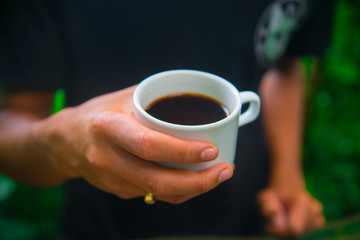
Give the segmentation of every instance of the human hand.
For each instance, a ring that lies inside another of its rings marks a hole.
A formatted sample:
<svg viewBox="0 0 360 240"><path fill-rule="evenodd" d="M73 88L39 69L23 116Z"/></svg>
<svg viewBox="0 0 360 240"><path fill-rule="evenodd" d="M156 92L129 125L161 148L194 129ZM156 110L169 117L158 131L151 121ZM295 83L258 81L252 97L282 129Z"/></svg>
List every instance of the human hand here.
<svg viewBox="0 0 360 240"><path fill-rule="evenodd" d="M314 230L322 227L325 223L325 218L323 214L323 208L321 203L310 195L305 189L301 189L294 191L293 190L285 191L270 187L263 190L258 194L258 200L262 214L266 218L267 222L265 229L270 234L281 237L301 236L304 232Z"/></svg>
<svg viewBox="0 0 360 240"><path fill-rule="evenodd" d="M157 199L172 203L180 203L215 188L218 184L230 178L233 172L233 167L226 163L220 163L199 172L195 171L164 168L153 161L162 161L186 163L193 163L212 160L216 158L218 154L217 147L208 142L183 140L154 131L142 125L134 118L133 113L132 95L135 87L131 87L120 91L95 98L77 107L67 108L39 123L34 129L34 135L40 136L41 144L57 169L68 178L83 178L91 184L100 189L126 199L144 196L146 192L152 192Z"/></svg>

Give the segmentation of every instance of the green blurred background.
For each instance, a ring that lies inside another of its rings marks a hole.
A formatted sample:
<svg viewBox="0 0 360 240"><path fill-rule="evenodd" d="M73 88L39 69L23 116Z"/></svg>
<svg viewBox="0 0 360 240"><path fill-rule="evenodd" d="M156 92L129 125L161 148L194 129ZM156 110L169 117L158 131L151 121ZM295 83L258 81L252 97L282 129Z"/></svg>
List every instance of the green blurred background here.
<svg viewBox="0 0 360 240"><path fill-rule="evenodd" d="M329 223L324 230L306 235L302 239L360 239L360 79L360 0L340 0L337 4L335 15L333 42L323 59L317 59L311 56L304 57L304 63L308 72L307 101L307 111L304 148L304 169L307 186L310 192L323 203L325 215ZM41 239L52 239L56 238L63 205L63 191L62 187L50 189L37 189L22 185L0 175L0 240Z"/></svg>

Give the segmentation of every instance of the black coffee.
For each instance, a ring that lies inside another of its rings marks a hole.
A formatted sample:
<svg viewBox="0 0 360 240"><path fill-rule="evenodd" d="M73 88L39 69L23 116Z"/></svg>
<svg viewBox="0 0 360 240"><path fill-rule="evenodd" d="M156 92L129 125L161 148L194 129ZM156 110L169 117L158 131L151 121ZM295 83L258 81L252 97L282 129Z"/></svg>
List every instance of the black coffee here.
<svg viewBox="0 0 360 240"><path fill-rule="evenodd" d="M164 97L158 99L149 104L145 109L149 114L158 119L171 123L179 124L184 125L199 125L212 123L220 120L226 117L229 113L228 109L224 105L218 101L214 99L204 95L194 94L189 93L180 94L168 95Z"/></svg>

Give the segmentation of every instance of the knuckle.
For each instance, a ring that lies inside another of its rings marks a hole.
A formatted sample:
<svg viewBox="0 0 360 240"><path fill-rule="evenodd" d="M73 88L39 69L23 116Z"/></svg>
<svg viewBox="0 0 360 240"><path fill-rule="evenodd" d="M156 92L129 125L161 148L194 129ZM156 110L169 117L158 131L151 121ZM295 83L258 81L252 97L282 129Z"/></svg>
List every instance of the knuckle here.
<svg viewBox="0 0 360 240"><path fill-rule="evenodd" d="M88 151L86 155L88 160L89 165L97 170L103 170L108 168L108 166L107 162L97 148L93 147L91 147Z"/></svg>
<svg viewBox="0 0 360 240"><path fill-rule="evenodd" d="M138 132L135 137L134 137L132 146L134 147L134 151L141 157L145 159L147 159L151 158L151 149L152 151L151 136L150 137L149 133L143 132Z"/></svg>
<svg viewBox="0 0 360 240"><path fill-rule="evenodd" d="M166 195L165 184L161 182L159 178L157 177L154 177L147 179L146 183L147 185L147 189L156 196L161 196Z"/></svg>
<svg viewBox="0 0 360 240"><path fill-rule="evenodd" d="M311 200L311 196L306 192L300 191L302 192L297 193L295 196L296 202L297 200L300 204L300 202L307 205L308 206L310 206Z"/></svg>
<svg viewBox="0 0 360 240"><path fill-rule="evenodd" d="M96 135L104 133L108 125L108 123L107 125L109 115L108 112L102 112L91 118L89 122L89 132L90 132Z"/></svg>
<svg viewBox="0 0 360 240"><path fill-rule="evenodd" d="M186 163L192 163L193 161L194 151L191 149L189 149L184 146L185 147L183 147L181 152L184 154L182 154L183 156L183 162Z"/></svg>
<svg viewBox="0 0 360 240"><path fill-rule="evenodd" d="M208 179L204 178L200 178L200 179L197 184L197 189L199 193L203 193L207 192L212 188L212 184L211 183Z"/></svg>

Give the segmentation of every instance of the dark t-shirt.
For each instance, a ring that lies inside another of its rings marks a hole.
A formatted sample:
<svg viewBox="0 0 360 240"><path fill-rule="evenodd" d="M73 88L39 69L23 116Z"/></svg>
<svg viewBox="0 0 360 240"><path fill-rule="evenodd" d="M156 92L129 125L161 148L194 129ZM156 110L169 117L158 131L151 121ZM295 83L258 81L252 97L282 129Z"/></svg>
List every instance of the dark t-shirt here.
<svg viewBox="0 0 360 240"><path fill-rule="evenodd" d="M154 0L134 0L130 1L112 0L101 1L91 0L84 1L78 0L48 1L2 0L0 10L0 79L26 87L53 91L61 87L66 91L68 105L75 106L95 96L125 88L139 82L151 74L170 69L193 69L211 72L229 80L240 90L257 90L261 73L280 57L322 53L329 44L333 3L327 0L311 1L302 0L254 1L227 0L221 1L197 0ZM267 184L268 160L259 120L240 128L235 162L236 168L233 178L212 191L180 205L175 205L159 202L152 206L144 205L143 199L123 200L96 189L82 180L71 181L67 185L63 235L70 239L114 239L162 235L189 234L222 234L233 235L255 233L260 225L261 219L256 210L255 194Z"/></svg>

